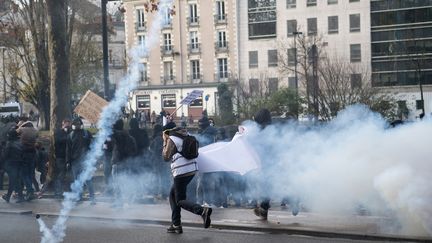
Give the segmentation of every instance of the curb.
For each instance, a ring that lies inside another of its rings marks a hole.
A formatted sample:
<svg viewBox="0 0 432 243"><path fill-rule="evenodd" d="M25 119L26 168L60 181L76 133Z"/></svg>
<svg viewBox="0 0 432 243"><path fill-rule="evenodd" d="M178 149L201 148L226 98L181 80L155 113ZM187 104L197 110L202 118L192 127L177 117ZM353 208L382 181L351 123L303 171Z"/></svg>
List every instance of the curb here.
<svg viewBox="0 0 432 243"><path fill-rule="evenodd" d="M278 234L299 235L316 237L327 238L334 238L356 240L384 241L397 242L432 242L432 238L416 238L399 236L389 235L377 235L367 234L336 232L305 229L297 228L299 229L283 227L256 227L252 226L217 223L212 223L211 228L214 229L233 230L238 231L249 231L267 233ZM132 219L120 218L115 221L144 224L153 224L169 226L171 222L167 220L157 219ZM111 218L92 216L84 216L70 215L70 218L87 219L102 220L100 221L114 220ZM195 228L203 228L202 224L190 221L183 221L181 225ZM60 215L53 213L46 213L42 212L37 214L41 216L50 217L57 217Z"/></svg>

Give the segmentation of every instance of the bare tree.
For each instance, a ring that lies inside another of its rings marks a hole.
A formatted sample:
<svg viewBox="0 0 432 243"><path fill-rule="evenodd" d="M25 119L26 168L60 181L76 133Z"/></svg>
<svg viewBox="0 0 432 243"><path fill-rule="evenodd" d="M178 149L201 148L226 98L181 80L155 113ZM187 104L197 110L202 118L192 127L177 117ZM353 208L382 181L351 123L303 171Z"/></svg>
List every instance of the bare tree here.
<svg viewBox="0 0 432 243"><path fill-rule="evenodd" d="M308 109L306 115L313 114L317 118L325 120L330 120L342 109L350 105L358 103L362 103L381 113L385 116L393 116L395 101L387 94L383 93L379 90L372 87L371 82L371 76L367 68L362 67L349 63L349 61L337 56L330 56L326 53L325 48L326 44L322 36L310 36L300 35L290 41L284 40L279 42L278 53L279 57L278 59L280 72L290 75L294 75L296 70L300 85L299 91L299 95L305 98ZM296 46L297 52L297 60L293 60L296 56L294 46ZM294 67L297 63L298 67Z"/></svg>

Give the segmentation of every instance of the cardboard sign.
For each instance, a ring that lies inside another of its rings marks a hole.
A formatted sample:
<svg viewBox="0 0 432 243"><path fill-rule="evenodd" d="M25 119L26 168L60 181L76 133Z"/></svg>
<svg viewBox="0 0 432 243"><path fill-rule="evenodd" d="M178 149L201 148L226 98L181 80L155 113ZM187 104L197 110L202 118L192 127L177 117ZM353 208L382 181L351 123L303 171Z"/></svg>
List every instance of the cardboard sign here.
<svg viewBox="0 0 432 243"><path fill-rule="evenodd" d="M108 103L106 100L99 96L95 93L89 90L88 90L74 110L75 113L87 120L91 123L95 124L97 123L99 119L103 109Z"/></svg>
<svg viewBox="0 0 432 243"><path fill-rule="evenodd" d="M183 105L188 105L193 101L198 98L202 96L203 92L202 90L194 90L186 96L186 97L179 103Z"/></svg>

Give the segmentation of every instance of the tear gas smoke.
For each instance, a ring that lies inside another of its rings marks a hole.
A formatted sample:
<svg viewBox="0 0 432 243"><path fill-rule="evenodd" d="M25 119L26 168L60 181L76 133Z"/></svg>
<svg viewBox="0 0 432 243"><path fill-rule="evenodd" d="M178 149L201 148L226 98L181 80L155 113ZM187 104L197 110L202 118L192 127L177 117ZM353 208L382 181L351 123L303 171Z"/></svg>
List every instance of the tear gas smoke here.
<svg viewBox="0 0 432 243"><path fill-rule="evenodd" d="M105 107L101 115L98 125L99 130L97 136L90 146L90 150L86 155L83 162L83 171L71 186L71 192L64 193L65 200L62 203L62 209L59 216L51 230L47 228L41 218L37 220L40 226L40 230L44 233L41 242L46 243L51 243L62 242L65 236L66 224L70 212L75 206L83 189L84 183L92 177L96 169L95 165L98 159L103 155L102 146L107 137L112 134L112 125L118 117L121 108L127 101L128 93L135 88L139 77L139 65L141 57L148 54L151 46L158 43L159 33L163 19L164 14L172 5L172 0L161 0L159 6L159 10L156 15L148 35L149 37L144 46L135 47L130 52L130 62L128 70L128 75L120 81L114 97L110 103Z"/></svg>
<svg viewBox="0 0 432 243"><path fill-rule="evenodd" d="M249 131L249 140L262 156L262 171L257 175L249 175L252 191L263 190L254 196L269 196L275 200L283 198L299 200L304 207L311 211L329 214L354 214L360 207L375 215L383 215L398 218L401 229L398 233L417 235L432 235L432 180L432 167L430 149L432 142L432 123L430 119L406 124L393 128L388 128L386 121L380 116L372 112L365 106L357 105L344 110L333 121L324 125L311 127L295 124L267 126L262 132L254 123L249 122L245 123ZM262 184L258 187L253 187L254 183Z"/></svg>

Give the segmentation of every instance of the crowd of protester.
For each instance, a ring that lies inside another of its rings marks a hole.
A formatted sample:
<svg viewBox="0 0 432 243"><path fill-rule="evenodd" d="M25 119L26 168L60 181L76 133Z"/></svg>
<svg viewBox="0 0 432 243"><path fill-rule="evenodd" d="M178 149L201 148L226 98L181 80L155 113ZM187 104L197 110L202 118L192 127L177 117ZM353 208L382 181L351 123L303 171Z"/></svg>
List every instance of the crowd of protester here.
<svg viewBox="0 0 432 243"><path fill-rule="evenodd" d="M7 140L1 144L1 170L7 174L9 179L8 190L2 197L7 203L15 196L17 202L29 201L42 196L45 191L52 190L56 198L62 198L63 192L69 190L71 181L77 178L83 168L82 161L85 154L89 150L93 135L85 129L80 118L64 119L61 126L55 133L55 159L53 163L51 176L47 179L48 161L48 154L43 145L37 141L38 132L33 123L24 119L19 119L6 134ZM144 111L119 118L112 128L112 134L105 142L103 148L104 154L100 161L100 168L103 169L104 181L103 195L113 197L113 207L121 207L125 201L125 182L123 178L145 178L147 185L134 192L135 197L150 196L158 200L167 200L172 180L169 163L164 162L162 155L163 145L162 133L164 129L162 122L175 124L173 118L163 109L157 116L155 112ZM255 200L246 194L247 186L244 178L237 174L226 172L213 172L211 173L199 173L193 180L188 188L189 199L200 205L222 207L233 205L238 206L248 204L254 207ZM212 118L208 117L205 109L195 126L189 130L197 139L201 147L220 141L228 141L233 137L234 133L222 127L218 128ZM88 180L85 184L91 204L96 203L94 186L92 180ZM195 124L193 120L182 115L180 119L176 121L180 127L190 127ZM41 176L36 180L36 174Z"/></svg>

